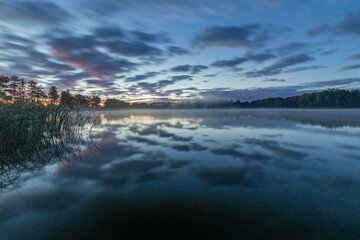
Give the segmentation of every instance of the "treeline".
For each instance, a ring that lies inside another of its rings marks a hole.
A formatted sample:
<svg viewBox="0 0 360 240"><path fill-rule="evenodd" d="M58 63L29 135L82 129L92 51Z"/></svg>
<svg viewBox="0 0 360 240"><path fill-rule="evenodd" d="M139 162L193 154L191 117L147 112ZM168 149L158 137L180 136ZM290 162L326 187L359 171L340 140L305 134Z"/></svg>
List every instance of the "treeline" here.
<svg viewBox="0 0 360 240"><path fill-rule="evenodd" d="M46 93L43 86L34 81L26 81L22 78L15 76L8 77L6 76L0 75L0 101L9 103L20 102L29 102L38 104L43 105L49 105L47 104L57 105L77 107L100 107L101 100L99 96L94 96L90 97L80 94L72 95L69 90L64 91L59 94L58 89L54 86L50 87Z"/></svg>
<svg viewBox="0 0 360 240"><path fill-rule="evenodd" d="M350 91L333 88L335 89L330 89L319 92L307 93L300 96L296 96L284 98L270 98L248 102L243 102L237 101L232 104L234 107L247 108L360 108L360 90L352 90Z"/></svg>
<svg viewBox="0 0 360 240"><path fill-rule="evenodd" d="M144 103L131 103L114 98L106 99L103 106L110 109L121 109L150 108L159 109L163 108L186 109L192 108L196 109L201 108L360 108L360 90L353 90L329 89L319 92L315 92L298 96L283 98L270 98L248 102L219 100L215 101L178 102L174 103L166 102ZM7 102L27 101L42 104L49 104L84 108L91 107L98 107L102 106L100 97L96 95L91 97L85 96L81 94L77 94L73 95L69 90L63 91L59 94L56 86L51 86L46 94L44 88L33 80L27 82L23 79L16 76L8 77L0 75L0 100Z"/></svg>
<svg viewBox="0 0 360 240"><path fill-rule="evenodd" d="M223 108L360 108L360 90L352 90L350 91L338 89L329 89L320 92L316 92L308 94L304 94L300 96L296 96L284 98L270 98L248 102L241 102L240 100L234 101L219 100L211 102L207 101L185 102L169 103L171 102L161 102L148 104L140 103L132 103L132 104L116 99L109 99L104 102L105 108L151 108L156 109L167 108L180 109Z"/></svg>

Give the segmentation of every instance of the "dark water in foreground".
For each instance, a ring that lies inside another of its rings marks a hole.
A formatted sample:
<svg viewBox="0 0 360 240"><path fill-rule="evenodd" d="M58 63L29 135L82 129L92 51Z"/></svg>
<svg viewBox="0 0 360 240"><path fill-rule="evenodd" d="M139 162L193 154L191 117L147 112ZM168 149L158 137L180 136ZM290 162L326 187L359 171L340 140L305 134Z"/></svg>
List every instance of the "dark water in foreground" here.
<svg viewBox="0 0 360 240"><path fill-rule="evenodd" d="M360 239L360 110L270 110L165 110L108 112L102 115L102 124L93 128L93 138L98 150L84 150L81 157L50 166L41 174L31 177L17 188L3 191L0 197L0 240L15 239Z"/></svg>

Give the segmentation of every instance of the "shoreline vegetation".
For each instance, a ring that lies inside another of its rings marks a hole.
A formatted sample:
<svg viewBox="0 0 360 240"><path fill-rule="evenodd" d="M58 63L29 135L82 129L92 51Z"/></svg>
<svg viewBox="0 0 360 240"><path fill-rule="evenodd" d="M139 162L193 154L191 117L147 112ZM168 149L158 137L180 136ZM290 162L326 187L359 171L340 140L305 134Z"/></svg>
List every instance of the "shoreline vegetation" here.
<svg viewBox="0 0 360 240"><path fill-rule="evenodd" d="M58 162L71 156L76 152L80 150L80 146L84 144L83 138L86 134L87 129L86 124L91 121L91 116L72 107L67 107L59 105L55 100L54 93L49 92L49 98L45 99L46 95L40 86L33 82L25 83L24 80L14 76L9 78L0 75L1 84L0 97L0 189L4 189L15 185L25 173L35 173L42 170L47 164Z"/></svg>

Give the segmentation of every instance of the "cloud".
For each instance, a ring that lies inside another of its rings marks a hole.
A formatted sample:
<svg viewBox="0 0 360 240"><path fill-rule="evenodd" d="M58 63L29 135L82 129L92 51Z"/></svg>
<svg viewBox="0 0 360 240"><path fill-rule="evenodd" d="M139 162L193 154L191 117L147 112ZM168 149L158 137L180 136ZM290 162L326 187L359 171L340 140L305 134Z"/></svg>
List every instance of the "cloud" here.
<svg viewBox="0 0 360 240"><path fill-rule="evenodd" d="M301 51L309 47L310 44L302 42L289 42L291 43L287 43L278 48L275 49L276 52L280 55L284 55L293 54L296 52Z"/></svg>
<svg viewBox="0 0 360 240"><path fill-rule="evenodd" d="M350 12L344 15L344 16L340 22L334 25L322 24L311 29L306 32L305 34L310 37L314 37L323 34L332 34L345 36L360 35L360 10Z"/></svg>
<svg viewBox="0 0 360 240"><path fill-rule="evenodd" d="M248 53L245 57L249 60L247 61L259 62L263 62L267 60L269 60L277 57L276 56L276 55L269 53L260 53L256 54L252 53Z"/></svg>
<svg viewBox="0 0 360 240"><path fill-rule="evenodd" d="M157 34L147 33L139 31L131 31L131 33L138 41L152 43L168 43L172 41L164 34Z"/></svg>
<svg viewBox="0 0 360 240"><path fill-rule="evenodd" d="M129 77L124 80L127 82L135 82L143 80L154 77L160 74L160 72L148 72L144 74L140 74L133 77Z"/></svg>
<svg viewBox="0 0 360 240"><path fill-rule="evenodd" d="M91 80L86 80L86 83L97 86L98 87L105 88L112 87L114 84L115 83L111 81L101 80L93 79L89 79Z"/></svg>
<svg viewBox="0 0 360 240"><path fill-rule="evenodd" d="M125 59L117 57L113 57L107 54L96 49L96 40L91 36L84 36L82 37L73 37L57 39L53 39L50 43L55 56L57 57L67 64L77 68L85 70L91 73L93 77L101 78L105 77L110 78L115 74L129 72L135 68L136 64L133 63Z"/></svg>
<svg viewBox="0 0 360 240"><path fill-rule="evenodd" d="M184 64L186 65L180 65L172 68L170 71L175 72L190 72L192 74L196 74L200 72L209 68L210 67L208 67L204 65L194 65L192 66L188 64Z"/></svg>
<svg viewBox="0 0 360 240"><path fill-rule="evenodd" d="M244 57L238 57L228 60L219 60L212 63L211 66L214 67L225 68L229 68L235 71L238 71L243 69L237 67L237 65L244 63L249 61L258 63L275 58L276 57L274 54L268 53L259 53L255 54L250 52L251 53L247 53Z"/></svg>
<svg viewBox="0 0 360 240"><path fill-rule="evenodd" d="M65 71L71 71L75 70L75 68L65 64L53 62L48 61L50 62L48 62L43 66L48 69L62 72Z"/></svg>
<svg viewBox="0 0 360 240"><path fill-rule="evenodd" d="M339 69L339 71L347 71L351 70L360 69L360 65L347 65L349 66L344 66Z"/></svg>
<svg viewBox="0 0 360 240"><path fill-rule="evenodd" d="M273 79L268 79L262 80L265 82L285 82L285 80L283 79L271 78Z"/></svg>
<svg viewBox="0 0 360 240"><path fill-rule="evenodd" d="M126 32L122 29L118 27L104 27L96 29L95 28L94 34L97 38L102 39L122 39L126 37Z"/></svg>
<svg viewBox="0 0 360 240"><path fill-rule="evenodd" d="M350 56L346 59L349 60L360 60L360 54L355 54Z"/></svg>
<svg viewBox="0 0 360 240"><path fill-rule="evenodd" d="M162 93L157 90L159 90L169 85L171 85L179 81L188 80L193 80L192 76L188 75L177 75L179 76L174 76L169 80L161 80L153 83L145 82L139 82L137 85L137 87L139 87L144 90L152 94L164 95L165 94L170 93L168 92Z"/></svg>
<svg viewBox="0 0 360 240"><path fill-rule="evenodd" d="M179 76L174 76L170 79L175 82L183 80L193 80L192 77L193 76L187 75L177 75Z"/></svg>
<svg viewBox="0 0 360 240"><path fill-rule="evenodd" d="M102 44L102 45L106 47L110 50L114 52L128 57L141 56L161 56L163 53L161 49L154 47L151 46L143 42L118 41L108 41Z"/></svg>
<svg viewBox="0 0 360 240"><path fill-rule="evenodd" d="M57 79L54 83L59 89L63 89L73 87L78 81L91 77L91 75L89 72L85 71L84 72L76 73L64 73L58 74L55 76L58 80Z"/></svg>
<svg viewBox="0 0 360 240"><path fill-rule="evenodd" d="M266 41L270 39L275 32L279 32L275 27L259 24L247 24L249 25L233 26L216 26L210 27L206 29L201 32L194 38L193 43L198 46L205 47L229 47L258 48L263 47Z"/></svg>
<svg viewBox="0 0 360 240"><path fill-rule="evenodd" d="M344 85L351 84L360 84L360 78L347 78L343 79L339 79L324 81L317 81L306 84L303 86L310 87L331 87Z"/></svg>
<svg viewBox="0 0 360 240"><path fill-rule="evenodd" d="M298 55L294 55L287 57L279 59L277 62L263 69L258 71L248 72L246 74L247 77L255 77L268 76L280 74L285 68L295 65L303 63L314 60L313 58L306 54L296 54Z"/></svg>
<svg viewBox="0 0 360 240"><path fill-rule="evenodd" d="M294 68L290 68L285 70L284 73L291 73L296 72L309 70L322 69L327 68L324 66L318 65L314 65L312 66L298 67Z"/></svg>
<svg viewBox="0 0 360 240"><path fill-rule="evenodd" d="M169 46L167 47L168 55L170 56L183 55L187 55L191 53L187 50L181 47L175 46Z"/></svg>
<svg viewBox="0 0 360 240"><path fill-rule="evenodd" d="M3 19L12 20L10 19L29 21L35 21L40 22L44 24L58 24L63 22L73 17L68 12L54 3L45 1L38 2L32 1L25 1L20 4L16 4L15 2L10 3L1 3L0 11Z"/></svg>
<svg viewBox="0 0 360 240"><path fill-rule="evenodd" d="M212 67L229 68L234 68L238 65L244 62L245 62L249 60L246 58L233 58L235 59L227 60L222 60L216 61L211 64Z"/></svg>
<svg viewBox="0 0 360 240"><path fill-rule="evenodd" d="M331 29L329 25L325 24L322 24L320 25L310 29L309 30L305 32L305 36L306 35L309 37L314 37L319 35L322 34L331 32Z"/></svg>

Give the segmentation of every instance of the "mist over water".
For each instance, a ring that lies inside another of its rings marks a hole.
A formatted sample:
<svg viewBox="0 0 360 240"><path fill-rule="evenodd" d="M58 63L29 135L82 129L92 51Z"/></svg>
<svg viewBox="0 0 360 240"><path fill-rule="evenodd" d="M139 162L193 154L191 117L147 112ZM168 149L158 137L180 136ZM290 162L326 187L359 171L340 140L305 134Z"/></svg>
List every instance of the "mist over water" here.
<svg viewBox="0 0 360 240"><path fill-rule="evenodd" d="M97 149L85 149L79 158L75 157L63 162L47 166L41 174L31 176L15 189L3 190L0 200L0 239L219 239L358 239L360 233L360 110L278 110L274 109L242 110L151 110L109 111L101 114L101 123L92 128L92 139Z"/></svg>

